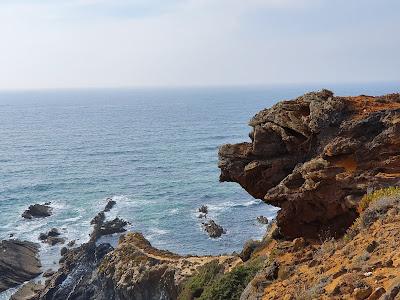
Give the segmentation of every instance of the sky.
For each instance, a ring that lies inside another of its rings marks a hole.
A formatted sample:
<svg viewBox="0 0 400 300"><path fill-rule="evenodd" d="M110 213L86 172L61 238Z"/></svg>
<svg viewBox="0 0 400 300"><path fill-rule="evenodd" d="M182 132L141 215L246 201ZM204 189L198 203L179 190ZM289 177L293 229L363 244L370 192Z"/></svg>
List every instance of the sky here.
<svg viewBox="0 0 400 300"><path fill-rule="evenodd" d="M85 88L110 87L273 85L280 84L378 82L400 81L400 1L396 0L0 0L0 89Z"/></svg>

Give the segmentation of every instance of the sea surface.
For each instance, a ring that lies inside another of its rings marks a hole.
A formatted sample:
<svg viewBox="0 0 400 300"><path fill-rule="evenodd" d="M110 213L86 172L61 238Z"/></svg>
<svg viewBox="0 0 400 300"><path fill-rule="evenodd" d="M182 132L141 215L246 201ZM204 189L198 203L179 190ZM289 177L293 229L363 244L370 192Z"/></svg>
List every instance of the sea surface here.
<svg viewBox="0 0 400 300"><path fill-rule="evenodd" d="M261 238L267 228L256 221L256 217L262 215L272 219L278 210L254 199L235 183L220 183L217 152L220 144L248 141L248 120L258 111L283 99L289 99L309 91L330 87L339 95L378 94L400 91L397 84L361 84L336 86L329 85L229 88L119 89L0 92L0 239L7 239L11 233L17 238L37 242L39 234L53 227L58 227L67 240L77 240L78 244L86 241L91 230L90 221L104 206L109 196L118 202L107 218L118 216L130 222L129 230L140 231L155 246L181 254L218 254L240 251L245 240ZM228 233L217 239L211 239L202 230L197 210L202 204L209 207L209 216L226 229ZM24 220L20 215L30 204L50 202L54 209L53 216L43 219ZM59 257L60 246L52 247L42 244L41 252L44 268L54 267Z"/></svg>

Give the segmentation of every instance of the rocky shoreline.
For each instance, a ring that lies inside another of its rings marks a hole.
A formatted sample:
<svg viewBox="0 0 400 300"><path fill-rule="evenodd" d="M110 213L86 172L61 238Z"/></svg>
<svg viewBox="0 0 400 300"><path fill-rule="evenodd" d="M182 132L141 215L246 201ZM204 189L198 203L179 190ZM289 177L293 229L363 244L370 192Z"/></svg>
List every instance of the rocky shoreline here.
<svg viewBox="0 0 400 300"><path fill-rule="evenodd" d="M219 151L220 180L237 182L254 197L280 208L277 219L272 221L260 215L257 222L270 225L262 241L248 241L240 254L213 256L183 256L155 248L139 232L126 232L127 222L121 219L106 220L105 213L113 209L115 201L109 199L104 209L95 216L91 222L93 229L88 242L73 248L63 247L59 270L47 273L45 284L27 283L13 296L13 300L92 299L100 300L153 299L205 300L210 299L283 299L287 300L304 299L397 299L400 295L400 191L398 187L400 176L400 94L380 96L337 97L327 90L309 93L290 101L283 101L258 113L249 122L253 129L250 135L251 142L222 146ZM37 257L38 245L12 240L0 243L6 251L0 252L0 286L3 290L32 279L42 272ZM225 229L207 217L208 207L201 206L199 218L205 231L213 238L220 237ZM44 217L52 211L48 203L44 208L33 205L24 213L24 217ZM61 242L57 228L43 234L42 240L50 243ZM121 234L118 244L114 249L109 243L100 242L102 235Z"/></svg>

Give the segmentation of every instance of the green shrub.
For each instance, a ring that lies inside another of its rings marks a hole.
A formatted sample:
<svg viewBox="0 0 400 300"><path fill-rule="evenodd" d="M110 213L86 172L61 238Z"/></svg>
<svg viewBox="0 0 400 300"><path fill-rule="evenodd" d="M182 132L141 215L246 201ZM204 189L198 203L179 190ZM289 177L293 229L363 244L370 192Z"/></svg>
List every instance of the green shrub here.
<svg viewBox="0 0 400 300"><path fill-rule="evenodd" d="M200 269L198 274L189 279L184 286L178 298L180 300L190 300L194 299L199 300L232 300L239 299L241 294L247 285L256 274L263 266L263 259L256 259L236 267L230 272L223 274L222 266L218 265L218 262L214 261L205 265Z"/></svg>
<svg viewBox="0 0 400 300"><path fill-rule="evenodd" d="M219 278L210 285L205 288L203 293L199 298L199 300L232 300L239 299L241 294L249 282L253 279L256 274L262 267L262 263L260 259L251 261L243 265L233 268L231 272L225 274Z"/></svg>
<svg viewBox="0 0 400 300"><path fill-rule="evenodd" d="M391 197L400 196L400 187L387 187L389 188L385 188L377 190L369 194L364 195L359 204L359 211L362 212L369 207L370 204L375 201L384 197Z"/></svg>
<svg viewBox="0 0 400 300"><path fill-rule="evenodd" d="M188 280L184 285L182 290L179 295L178 300L189 300L198 298L203 292L205 286L209 285L213 281L219 276L223 275L223 266L219 265L218 260L214 260L210 262L199 268L199 270L197 274L190 278Z"/></svg>

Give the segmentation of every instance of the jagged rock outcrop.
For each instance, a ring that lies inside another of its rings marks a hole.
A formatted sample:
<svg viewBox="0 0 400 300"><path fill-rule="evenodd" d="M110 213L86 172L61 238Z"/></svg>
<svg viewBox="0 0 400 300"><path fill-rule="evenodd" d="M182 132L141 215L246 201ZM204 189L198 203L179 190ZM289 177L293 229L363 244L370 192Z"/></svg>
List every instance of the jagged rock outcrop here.
<svg viewBox="0 0 400 300"><path fill-rule="evenodd" d="M276 218L282 234L289 238L301 236L316 238L321 234L340 235L349 227L358 215L356 207L361 197L371 189L384 186L397 184L400 178L400 94L392 94L379 97L364 96L352 97L336 97L328 90L309 93L290 101L283 101L256 114L248 123L254 128L250 135L251 142L221 146L219 152L220 180L237 182L254 197L281 208Z"/></svg>
<svg viewBox="0 0 400 300"><path fill-rule="evenodd" d="M46 284L45 289L38 294L37 299L58 300L64 299L107 300L117 299L115 300L135 299L139 300L166 299L177 299L181 283L195 273L196 269L213 260L217 260L222 264L228 264L240 260L233 256L206 257L182 256L166 251L156 249L139 233L127 233L121 236L118 246L115 250L108 244L97 245L91 242L85 244L75 249L70 250L63 256L61 267Z"/></svg>
<svg viewBox="0 0 400 300"><path fill-rule="evenodd" d="M50 202L43 204L34 204L29 206L29 208L22 213L22 217L26 219L39 218L44 218L50 216L52 213L52 207L48 206L50 205Z"/></svg>
<svg viewBox="0 0 400 300"><path fill-rule="evenodd" d="M40 269L41 265L38 256L38 245L30 242L15 240L4 240L0 242L0 292L7 290L9 288L14 287L28 280L30 280L42 273Z"/></svg>

